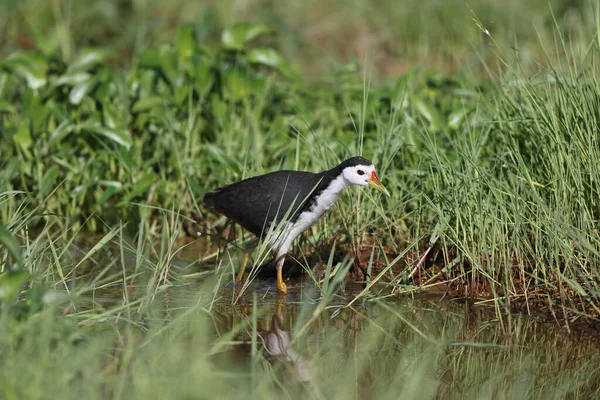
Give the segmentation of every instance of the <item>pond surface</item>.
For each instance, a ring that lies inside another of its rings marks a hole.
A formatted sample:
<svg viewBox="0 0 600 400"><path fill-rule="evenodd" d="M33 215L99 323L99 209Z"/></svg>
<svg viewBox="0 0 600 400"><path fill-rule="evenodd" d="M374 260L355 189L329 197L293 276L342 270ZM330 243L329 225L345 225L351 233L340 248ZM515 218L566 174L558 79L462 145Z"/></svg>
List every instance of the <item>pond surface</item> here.
<svg viewBox="0 0 600 400"><path fill-rule="evenodd" d="M235 306L231 304L236 292L225 284L219 291L216 300L203 306L205 320L209 327L207 340L222 347L211 358L217 368L234 373L245 373L250 380L257 368L269 373L287 395L300 393L316 398L329 398L334 390L337 398L341 387L349 398L366 398L392 392L424 396L419 398L558 398L569 397L593 398L600 393L599 368L600 360L596 338L579 332L571 332L553 323L522 315L505 315L499 320L492 308L475 306L467 302L427 295L362 301L346 307L354 293L346 293L322 309L316 292L296 284L287 298L277 297L272 281L253 284ZM156 298L162 311L153 318L174 318L197 306L200 293L208 288L200 284L187 284L173 287ZM105 301L111 302L111 296L105 293Z"/></svg>
<svg viewBox="0 0 600 400"><path fill-rule="evenodd" d="M424 294L379 298L364 296L352 303L360 288L347 288L326 301L308 278L298 278L289 282L290 293L285 298L276 294L274 280L256 278L238 299L239 288L232 284L230 273L220 275L190 266L194 262L178 261L173 267L188 275L157 293L153 300L152 313L144 316L145 321L182 318L192 322L202 320L206 327L204 336L194 338L212 345L210 360L218 370L238 374L250 380L266 376L284 397L345 398L598 398L600 394L600 355L597 337L593 334L571 330L548 321L519 314L497 314L492 307L440 296ZM116 284L93 291L93 304L107 309L123 301L123 284ZM131 290L132 299L142 294L149 286L136 283Z"/></svg>

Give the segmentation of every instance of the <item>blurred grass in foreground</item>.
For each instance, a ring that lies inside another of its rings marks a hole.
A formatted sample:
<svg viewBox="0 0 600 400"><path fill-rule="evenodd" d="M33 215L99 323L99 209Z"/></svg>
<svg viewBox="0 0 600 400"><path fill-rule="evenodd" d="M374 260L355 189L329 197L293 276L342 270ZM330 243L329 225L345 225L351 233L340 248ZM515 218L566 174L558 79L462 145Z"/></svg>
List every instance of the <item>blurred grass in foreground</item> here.
<svg viewBox="0 0 600 400"><path fill-rule="evenodd" d="M73 242L79 233L57 234L47 228L34 240L27 242L31 284L16 283L19 299L5 295L11 282L0 279L0 396L8 399L79 398L205 398L208 392L214 398L346 398L350 397L407 398L496 398L503 395L513 398L595 398L599 391L597 342L575 332L571 335L551 324L521 316L513 316L507 325L494 317L493 309L431 298L384 301L372 296L349 308L343 297L324 299L308 285L282 308L264 288L244 297L238 305L232 306L232 289L218 285L238 262L222 259L218 269L201 269L177 259L178 248L170 249L174 226L163 231L160 243L145 230L149 219L141 227L134 249L118 229L82 248ZM287 356L269 355L284 345L289 349ZM281 317L277 330L273 328L277 314ZM164 258L172 261L167 264L157 261Z"/></svg>

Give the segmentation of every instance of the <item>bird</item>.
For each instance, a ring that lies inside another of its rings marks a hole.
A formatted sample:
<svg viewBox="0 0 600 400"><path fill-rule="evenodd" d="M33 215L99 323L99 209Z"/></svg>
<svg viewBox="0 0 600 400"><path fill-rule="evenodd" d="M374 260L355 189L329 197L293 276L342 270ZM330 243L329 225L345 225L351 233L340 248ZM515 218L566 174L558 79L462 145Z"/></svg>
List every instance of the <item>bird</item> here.
<svg viewBox="0 0 600 400"><path fill-rule="evenodd" d="M289 331L285 330L284 318L282 312L282 298L278 296L276 303L276 310L271 319L271 326L269 330L259 332L258 335L262 340L262 344L266 352L264 354L269 362L276 360L283 361L285 365L291 366L295 372L295 376L298 381L306 383L310 381L312 377L309 360L301 353L294 349L292 337ZM318 398L325 398L321 396Z"/></svg>
<svg viewBox="0 0 600 400"><path fill-rule="evenodd" d="M314 224L338 199L346 187L353 185L368 186L381 192L389 197L389 193L378 177L372 162L360 156L353 156L331 169L318 173L290 170L280 170L253 177L220 187L204 195L203 202L207 207L227 217L253 234L261 241L266 241L275 254L277 289L282 295L288 292L282 277L282 271L286 256L295 239ZM237 282L241 281L250 253L246 253L240 270L236 278Z"/></svg>

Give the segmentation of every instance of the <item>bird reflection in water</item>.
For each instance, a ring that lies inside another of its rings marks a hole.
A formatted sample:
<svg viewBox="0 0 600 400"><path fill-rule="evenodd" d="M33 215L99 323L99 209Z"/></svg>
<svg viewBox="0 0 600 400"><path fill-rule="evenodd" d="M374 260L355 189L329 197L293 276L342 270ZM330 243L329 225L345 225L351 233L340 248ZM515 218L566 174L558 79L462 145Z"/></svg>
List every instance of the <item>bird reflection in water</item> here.
<svg viewBox="0 0 600 400"><path fill-rule="evenodd" d="M268 361L272 362L276 361L283 362L293 367L298 381L303 383L311 380L308 360L301 354L292 348L292 338L289 332L285 330L284 321L282 312L285 296L278 296L276 302L276 310L271 319L270 329L259 333L265 352L265 357Z"/></svg>

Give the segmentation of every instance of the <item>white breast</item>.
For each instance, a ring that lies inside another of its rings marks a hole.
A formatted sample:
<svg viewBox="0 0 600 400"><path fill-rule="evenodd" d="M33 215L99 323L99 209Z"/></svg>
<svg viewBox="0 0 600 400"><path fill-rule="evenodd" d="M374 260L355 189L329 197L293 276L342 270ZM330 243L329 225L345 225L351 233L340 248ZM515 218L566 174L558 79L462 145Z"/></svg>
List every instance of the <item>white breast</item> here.
<svg viewBox="0 0 600 400"><path fill-rule="evenodd" d="M315 223L337 200L340 196L343 190L347 185L343 177L344 176L339 176L331 182L329 186L319 194L314 204L310 208L310 209L300 214L295 224L297 226L303 228L300 233L307 229Z"/></svg>
<svg viewBox="0 0 600 400"><path fill-rule="evenodd" d="M344 188L348 185L342 175L331 182L329 186L318 196L314 204L306 211L302 212L294 223L286 222L282 231L269 241L270 245L279 252L287 252L293 240L299 235L315 223L337 200L340 196Z"/></svg>

